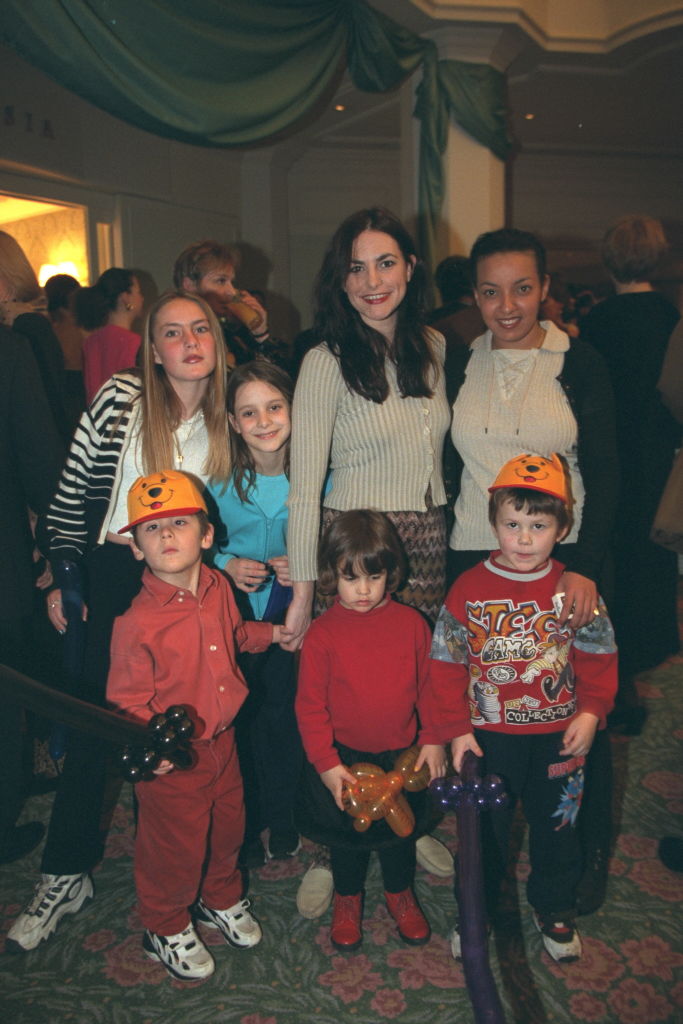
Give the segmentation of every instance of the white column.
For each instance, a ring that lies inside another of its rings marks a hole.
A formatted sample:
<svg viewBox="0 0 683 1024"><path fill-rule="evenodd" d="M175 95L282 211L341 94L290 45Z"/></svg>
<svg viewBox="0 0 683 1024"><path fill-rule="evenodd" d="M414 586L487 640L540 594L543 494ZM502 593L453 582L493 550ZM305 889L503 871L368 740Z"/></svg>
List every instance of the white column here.
<svg viewBox="0 0 683 1024"><path fill-rule="evenodd" d="M451 120L446 150L443 157L444 179L444 197L439 224L436 231L437 249L435 264L448 255L468 253L475 239L480 233L503 226L505 221L506 168L503 162ZM471 28L459 24L458 28L447 26L426 34L436 43L439 60L450 59L490 65L503 72L522 46L523 38L519 31L496 27ZM402 97L402 187L404 199L403 213L409 221L417 206L417 149L420 127L418 121L409 115L414 107L414 94L419 82L419 76L413 76Z"/></svg>
<svg viewBox="0 0 683 1024"><path fill-rule="evenodd" d="M448 141L444 164L445 186L441 229L437 236L440 251L439 258L454 254L467 255L479 233L503 227L505 220L505 165L502 161L464 131L456 124L450 124L448 136Z"/></svg>

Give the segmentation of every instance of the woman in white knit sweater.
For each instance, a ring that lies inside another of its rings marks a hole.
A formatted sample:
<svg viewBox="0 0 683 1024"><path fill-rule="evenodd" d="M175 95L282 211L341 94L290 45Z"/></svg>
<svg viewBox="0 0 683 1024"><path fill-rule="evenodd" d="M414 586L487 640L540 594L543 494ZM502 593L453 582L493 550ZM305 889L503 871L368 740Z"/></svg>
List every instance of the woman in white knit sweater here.
<svg viewBox="0 0 683 1024"><path fill-rule="evenodd" d="M445 340L423 323L424 270L416 256L414 243L401 223L387 210L375 208L354 213L339 226L327 251L316 284L316 334L324 341L305 355L293 402L288 547L293 594L285 626L292 634L286 646L296 650L310 625L321 518L325 527L344 511L370 507L386 513L400 536L408 561L407 580L395 596L435 621L445 594L446 525L444 508L446 497L442 472L443 443L450 419L444 380ZM332 877L320 848L299 889L296 903L302 916L313 918L323 914L331 899ZM431 836L421 836L415 845L418 863L431 872L446 877L454 871L451 853ZM328 470L332 470L331 485L322 497Z"/></svg>
<svg viewBox="0 0 683 1024"><path fill-rule="evenodd" d="M565 458L571 479L573 524L557 556L567 567L558 588L566 595L561 619L577 629L591 620L613 522L616 501L617 473L613 398L605 364L594 348L563 333L551 321L539 321L539 307L548 290L544 248L533 235L512 228L482 234L473 247L470 264L476 269L475 298L488 330L471 344L455 353L447 368L449 397L453 405L452 440L461 463L459 472L449 473L455 504L455 524L450 538L449 573L451 580L487 555L492 542L488 516L488 489L502 464L523 452L548 455L556 451Z"/></svg>
<svg viewBox="0 0 683 1024"><path fill-rule="evenodd" d="M450 421L443 372L445 345L442 336L423 325L424 272L415 254L415 246L402 224L388 211L376 208L357 212L345 220L334 235L318 276L316 329L323 342L305 356L294 396L291 461L290 520L288 545L294 593L287 620L292 646L299 646L311 618L322 491L328 468L332 469L332 485L323 498L325 524L342 511L370 507L387 513L399 532L409 560L408 581L398 597L434 619L445 591L445 493L441 469L443 441Z"/></svg>

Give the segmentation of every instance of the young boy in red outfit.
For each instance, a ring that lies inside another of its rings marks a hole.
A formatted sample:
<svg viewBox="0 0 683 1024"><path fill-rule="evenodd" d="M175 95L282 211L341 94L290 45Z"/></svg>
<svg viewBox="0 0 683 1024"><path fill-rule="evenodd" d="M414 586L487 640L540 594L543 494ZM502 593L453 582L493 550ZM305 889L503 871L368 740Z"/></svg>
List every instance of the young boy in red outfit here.
<svg viewBox="0 0 683 1024"><path fill-rule="evenodd" d="M243 948L257 945L263 934L242 895L242 879L236 863L245 828L242 784L231 724L248 691L236 661L236 649L258 653L280 639L280 627L264 622L242 622L226 578L202 564L202 551L210 548L214 537L203 498L188 475L169 470L138 478L128 493L129 524L120 533L131 531L133 556L146 562L141 591L114 626L107 696L112 705L144 722L173 704L184 704L195 725L192 747L197 761L189 771L174 770L169 761L160 762L153 779L136 784L139 812L135 852L135 876L140 916L146 929L142 944L149 957L161 961L172 976L184 980L204 979L214 972L214 960L195 931L193 920L219 930L230 945Z"/></svg>
<svg viewBox="0 0 683 1024"><path fill-rule="evenodd" d="M558 622L561 606L557 585L564 568L550 553L570 528L570 502L566 475L558 455L548 458L523 454L504 465L490 490L489 518L500 547L488 559L459 576L449 591L435 628L431 653L431 685L441 737L451 740L452 763L458 772L467 749L484 758L484 771L502 776L510 796L510 806L483 819L483 859L488 913L493 918L506 861L510 827L516 802L521 800L529 828L530 873L526 892L546 949L556 962L569 962L581 956L581 941L574 922L577 886L581 872L581 855L575 826L583 795L584 763L598 728L604 728L617 687L617 657L613 629L601 601L591 622L575 631ZM460 938L456 927L451 936L453 955L460 958Z"/></svg>

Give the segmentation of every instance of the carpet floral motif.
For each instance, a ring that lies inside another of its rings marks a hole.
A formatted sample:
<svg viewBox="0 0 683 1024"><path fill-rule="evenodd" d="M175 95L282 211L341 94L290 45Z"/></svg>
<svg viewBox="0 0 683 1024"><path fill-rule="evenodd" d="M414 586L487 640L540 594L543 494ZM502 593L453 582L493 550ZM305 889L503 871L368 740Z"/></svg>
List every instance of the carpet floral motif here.
<svg viewBox="0 0 683 1024"><path fill-rule="evenodd" d="M311 856L308 843L294 860L273 862L251 875L249 897L265 931L262 945L251 951L228 949L217 932L202 931L216 961L216 974L205 983L187 984L170 980L161 966L144 957L132 881L133 819L130 788L125 785L116 803L104 860L93 876L97 895L77 915L64 919L55 937L36 951L22 956L0 955L0 1005L4 1019L17 1024L303 1024L385 1024L469 1024L474 1020L462 968L452 960L447 935L457 913L451 883L418 870L417 892L434 930L426 947L403 946L385 908L377 864L372 865L367 887L363 946L351 955L341 955L329 944L329 914L314 922L297 915L295 893ZM491 938L491 964L509 1023L524 1024L682 1024L683 1013L683 875L667 870L656 856L660 836L683 834L683 659L677 657L643 679L641 689L650 713L642 737L612 741L618 780L614 806L618 830L611 862L608 900L597 913L579 920L585 949L581 961L564 967L554 963L543 950L525 901L524 886L529 867L525 841L512 871L504 925ZM0 876L0 950L9 926L28 898L38 875L39 853L2 869ZM31 798L24 816L48 819L51 793ZM439 827L438 836L455 852L458 832L452 814Z"/></svg>

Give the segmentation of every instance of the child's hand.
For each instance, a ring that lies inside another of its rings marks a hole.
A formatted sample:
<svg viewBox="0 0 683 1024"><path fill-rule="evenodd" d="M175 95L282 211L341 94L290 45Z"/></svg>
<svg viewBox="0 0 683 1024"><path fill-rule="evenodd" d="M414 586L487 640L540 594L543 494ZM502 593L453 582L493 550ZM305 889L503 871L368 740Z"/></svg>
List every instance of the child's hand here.
<svg viewBox="0 0 683 1024"><path fill-rule="evenodd" d="M342 800L342 795L344 783L351 785L357 783L357 778L343 764L339 764L330 769L320 773L320 777L325 786L330 790L337 806L341 811L345 810Z"/></svg>
<svg viewBox="0 0 683 1024"><path fill-rule="evenodd" d="M483 757L483 752L477 743L473 733L469 733L454 738L451 743L451 750L453 765L458 774L461 770L463 757L466 751L471 750L476 756Z"/></svg>
<svg viewBox="0 0 683 1024"><path fill-rule="evenodd" d="M233 558L225 565L225 570L231 577L238 588L248 593L252 592L258 588L270 574L269 570L264 563L250 559L242 558Z"/></svg>
<svg viewBox="0 0 683 1024"><path fill-rule="evenodd" d="M283 627L280 625L273 625L273 633L272 644L280 644L284 638L283 633L284 635Z"/></svg>
<svg viewBox="0 0 683 1024"><path fill-rule="evenodd" d="M596 733L599 719L597 715L587 712L583 712L576 715L569 724L563 735L563 746L560 751L560 755L586 756L590 750Z"/></svg>
<svg viewBox="0 0 683 1024"><path fill-rule="evenodd" d="M158 775L164 775L169 773L175 768L172 762L166 759L162 759L157 766L153 771L153 774Z"/></svg>
<svg viewBox="0 0 683 1024"><path fill-rule="evenodd" d="M415 770L416 772L426 763L429 769L431 779L442 777L446 774L447 766L445 750L443 745L433 744L426 744L421 747L419 755L415 763Z"/></svg>
<svg viewBox="0 0 683 1024"><path fill-rule="evenodd" d="M274 557L269 559L269 563L275 572L276 578L278 582L281 586L287 586L291 587L292 583L289 572L289 565L288 556L284 555Z"/></svg>

